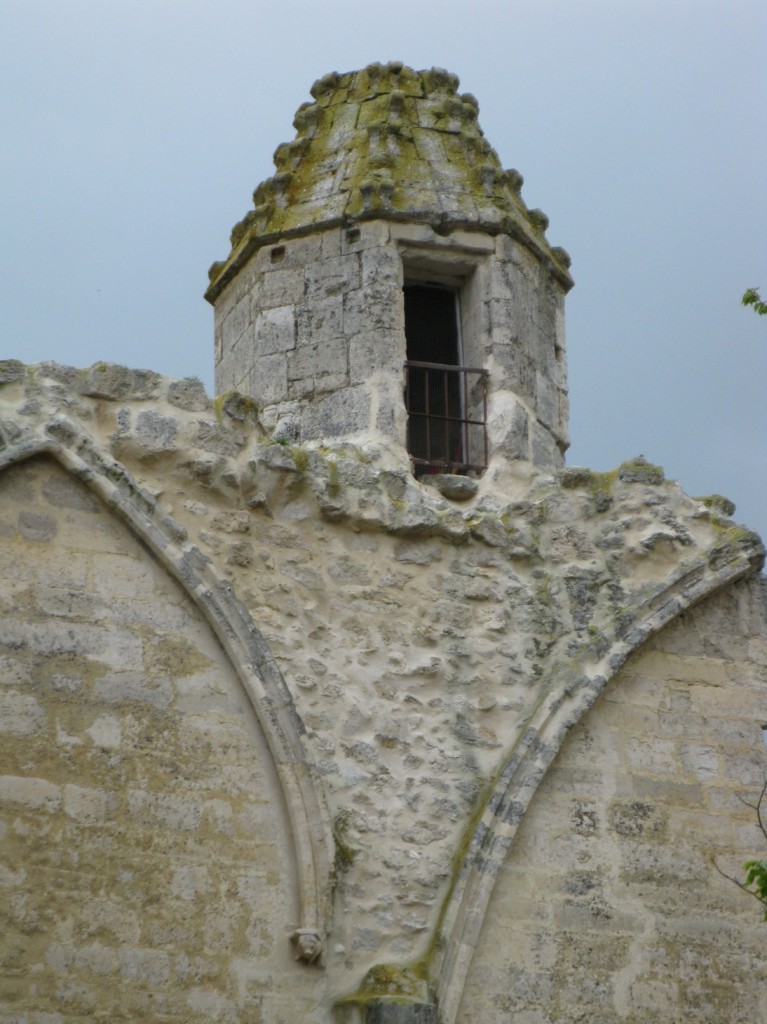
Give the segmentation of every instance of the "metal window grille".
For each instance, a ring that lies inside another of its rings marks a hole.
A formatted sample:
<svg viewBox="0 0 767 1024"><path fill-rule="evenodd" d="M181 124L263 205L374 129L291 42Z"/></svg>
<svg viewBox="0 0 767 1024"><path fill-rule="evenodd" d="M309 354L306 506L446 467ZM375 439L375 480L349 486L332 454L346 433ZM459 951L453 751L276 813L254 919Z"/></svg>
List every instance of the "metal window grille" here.
<svg viewBox="0 0 767 1024"><path fill-rule="evenodd" d="M408 450L414 463L416 475L445 471L461 473L486 469L488 457L487 436L487 383L488 371L484 369L412 360L405 362L406 376L405 402L408 415Z"/></svg>

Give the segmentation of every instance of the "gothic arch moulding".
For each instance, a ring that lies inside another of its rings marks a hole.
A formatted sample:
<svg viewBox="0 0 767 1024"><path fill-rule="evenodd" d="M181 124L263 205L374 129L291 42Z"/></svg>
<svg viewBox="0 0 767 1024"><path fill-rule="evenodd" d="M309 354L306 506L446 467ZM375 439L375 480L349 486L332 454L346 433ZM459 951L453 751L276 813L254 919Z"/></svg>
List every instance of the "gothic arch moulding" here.
<svg viewBox="0 0 767 1024"><path fill-rule="evenodd" d="M56 414L34 432L26 432L10 421L0 424L0 472L39 455L50 457L85 485L112 511L179 585L207 621L237 676L263 731L286 807L295 853L301 933L316 933L323 938L329 929L331 867L333 843L329 820L315 769L302 737L303 726L284 680L264 638L226 579L219 577L203 553L187 541L184 528L163 511L153 496L139 486L127 469L96 444L82 428L71 419Z"/></svg>
<svg viewBox="0 0 767 1024"><path fill-rule="evenodd" d="M666 626L706 598L761 569L764 551L756 535L745 532L737 543L713 545L658 584L607 629L600 659L584 657L575 663L555 666L543 697L495 781L480 817L472 825L461 863L456 866L456 879L446 901L440 924L432 976L438 996L442 1024L454 1024L473 957L498 874L533 797L573 726L581 721L628 658Z"/></svg>

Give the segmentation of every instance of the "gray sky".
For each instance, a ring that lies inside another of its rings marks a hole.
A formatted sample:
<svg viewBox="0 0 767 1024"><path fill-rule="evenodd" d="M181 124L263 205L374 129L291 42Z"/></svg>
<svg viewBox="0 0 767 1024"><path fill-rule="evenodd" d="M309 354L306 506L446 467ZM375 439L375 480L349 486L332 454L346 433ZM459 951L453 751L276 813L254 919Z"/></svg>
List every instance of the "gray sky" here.
<svg viewBox="0 0 767 1024"><path fill-rule="evenodd" d="M462 89L478 96L481 126L505 165L525 175L524 199L550 216L549 241L569 249L576 285L567 302L572 447L567 462L605 471L642 452L693 494L724 493L738 504L736 518L767 533L767 401L767 320L739 307L745 287L767 286L767 5L761 0L436 0L388 0L383 5L348 0L0 0L0 222L3 228L0 316L3 355L33 362L50 359L82 367L102 358L177 376L198 375L212 391L212 311L202 298L210 262L227 256L229 231L250 207L253 187L272 172L271 155L279 143L293 138L292 118L314 79L331 70L351 71L373 61L402 60L414 68L441 66L460 74Z"/></svg>

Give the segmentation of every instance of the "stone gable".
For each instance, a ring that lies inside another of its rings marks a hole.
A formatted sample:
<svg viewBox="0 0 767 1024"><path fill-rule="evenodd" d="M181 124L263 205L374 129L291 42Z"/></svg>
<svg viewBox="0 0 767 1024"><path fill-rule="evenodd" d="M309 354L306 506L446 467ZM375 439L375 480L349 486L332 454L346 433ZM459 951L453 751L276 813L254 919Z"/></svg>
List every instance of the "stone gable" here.
<svg viewBox="0 0 767 1024"><path fill-rule="evenodd" d="M767 772L767 624L760 538L733 521L734 507L724 497L692 498L642 456L603 473L562 465L568 442L563 306L570 258L545 240L546 216L522 203L520 174L502 169L454 75L391 64L321 79L296 117L297 138L276 150L276 176L256 188L254 210L234 229L230 257L211 268L218 397L209 400L201 383L103 363L87 368L0 362L0 604L0 1024L75 1024L81 1020L373 1024L731 1021L766 1022L761 908L722 876L765 852L753 809Z"/></svg>

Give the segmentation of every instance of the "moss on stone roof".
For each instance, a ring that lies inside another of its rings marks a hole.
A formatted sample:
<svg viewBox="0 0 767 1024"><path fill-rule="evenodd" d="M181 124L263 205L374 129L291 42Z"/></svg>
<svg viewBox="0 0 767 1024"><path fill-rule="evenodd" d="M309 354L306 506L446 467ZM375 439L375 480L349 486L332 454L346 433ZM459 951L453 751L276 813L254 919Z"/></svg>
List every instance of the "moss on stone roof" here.
<svg viewBox="0 0 767 1024"><path fill-rule="evenodd" d="M478 103L470 93L458 94L459 77L441 69L415 71L396 61L345 74L331 73L316 81L310 90L314 101L301 105L295 116L296 139L279 146L274 154L275 174L255 188L253 209L232 229L230 256L209 268L210 286L205 296L212 302L258 248L282 238L367 219L385 219L428 224L442 233L459 228L514 235L547 263L566 288L572 284L566 251L549 247L544 235L549 219L539 210L528 210L519 194L524 179L516 170L505 170L478 123Z"/></svg>

